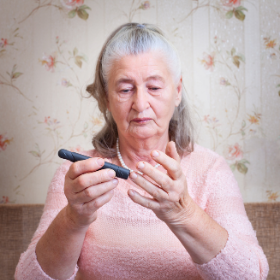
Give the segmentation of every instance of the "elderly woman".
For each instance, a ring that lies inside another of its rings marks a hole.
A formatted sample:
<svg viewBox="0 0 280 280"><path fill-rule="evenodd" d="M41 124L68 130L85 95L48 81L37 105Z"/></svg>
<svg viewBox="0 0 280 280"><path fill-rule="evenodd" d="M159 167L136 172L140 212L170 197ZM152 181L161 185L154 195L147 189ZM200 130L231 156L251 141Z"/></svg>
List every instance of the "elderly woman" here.
<svg viewBox="0 0 280 280"><path fill-rule="evenodd" d="M16 272L16 279L214 279L266 279L268 272L268 263L246 214L240 192L233 175L224 159L213 152L194 143L192 127L182 83L180 63L176 50L155 25L130 23L120 27L112 33L102 49L97 65L94 83L87 88L97 101L106 122L104 128L93 139L94 150L85 153L93 158L71 164L68 160L59 168L50 186L41 222L27 251L21 256ZM105 158L115 164L132 169L128 180L117 179L113 170L108 169L98 170L103 166Z"/></svg>

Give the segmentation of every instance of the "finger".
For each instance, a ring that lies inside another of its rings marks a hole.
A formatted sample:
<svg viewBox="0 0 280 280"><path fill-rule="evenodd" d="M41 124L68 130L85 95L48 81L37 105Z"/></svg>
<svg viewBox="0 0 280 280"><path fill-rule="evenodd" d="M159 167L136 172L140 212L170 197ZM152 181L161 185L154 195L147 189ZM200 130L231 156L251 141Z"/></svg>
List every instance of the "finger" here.
<svg viewBox="0 0 280 280"><path fill-rule="evenodd" d="M84 204L84 207L93 212L97 210L104 205L109 202L112 198L114 194L114 189L107 192L95 199L88 202Z"/></svg>
<svg viewBox="0 0 280 280"><path fill-rule="evenodd" d="M179 178L182 174L180 164L176 159L172 158L164 153L158 150L155 150L151 152L151 155L154 160L155 161L162 165L167 171L167 174L174 180Z"/></svg>
<svg viewBox="0 0 280 280"><path fill-rule="evenodd" d="M82 174L96 171L101 168L104 164L104 159L100 158L92 158L85 160L76 162L71 165L67 173L67 175L70 179L74 179L81 175Z"/></svg>
<svg viewBox="0 0 280 280"><path fill-rule="evenodd" d="M142 162L142 161L138 163L137 164L137 169L143 173L145 175L146 175L154 181L156 185L160 186L165 192L168 192L171 188L172 190L173 180L166 174L165 174L156 168L155 168L150 164L146 162Z"/></svg>
<svg viewBox="0 0 280 280"><path fill-rule="evenodd" d="M97 185L101 183L111 181L116 175L115 171L111 169L105 169L94 172L88 173L86 173L81 175L75 179L73 181L72 187L73 186L72 192L77 193L82 191L86 188Z"/></svg>
<svg viewBox="0 0 280 280"><path fill-rule="evenodd" d="M153 199L145 197L141 195L136 191L130 189L129 191L128 189L128 194L132 201L144 207L152 210L156 210L160 208L160 206L159 202L158 202Z"/></svg>
<svg viewBox="0 0 280 280"><path fill-rule="evenodd" d="M85 189L76 195L76 202L81 203L87 203L95 199L96 199L104 194L117 187L118 183L118 181L116 178L108 182L102 183L98 185L92 186Z"/></svg>
<svg viewBox="0 0 280 280"><path fill-rule="evenodd" d="M138 174L135 172L131 172L130 177L132 181L138 185L153 197L155 200L160 201L167 199L168 199L168 195L166 191L159 187L155 185L139 174Z"/></svg>
<svg viewBox="0 0 280 280"><path fill-rule="evenodd" d="M177 151L175 142L171 141L167 144L166 149L166 155L167 155L172 158L176 160L178 162L182 161L181 160L181 159Z"/></svg>

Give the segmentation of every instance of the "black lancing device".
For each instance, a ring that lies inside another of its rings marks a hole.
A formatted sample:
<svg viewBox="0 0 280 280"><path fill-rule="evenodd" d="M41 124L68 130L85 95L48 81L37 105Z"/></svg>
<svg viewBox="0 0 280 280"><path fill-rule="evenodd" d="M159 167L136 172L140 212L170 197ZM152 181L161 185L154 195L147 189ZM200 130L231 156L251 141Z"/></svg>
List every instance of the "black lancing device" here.
<svg viewBox="0 0 280 280"><path fill-rule="evenodd" d="M106 169L113 169L116 173L116 177L124 179L127 179L130 173L130 170L113 164L105 161L103 166L99 169L97 170ZM82 155L78 153L72 152L69 151L64 149L61 149L58 151L58 155L59 157L70 161L73 162L89 159L90 157Z"/></svg>

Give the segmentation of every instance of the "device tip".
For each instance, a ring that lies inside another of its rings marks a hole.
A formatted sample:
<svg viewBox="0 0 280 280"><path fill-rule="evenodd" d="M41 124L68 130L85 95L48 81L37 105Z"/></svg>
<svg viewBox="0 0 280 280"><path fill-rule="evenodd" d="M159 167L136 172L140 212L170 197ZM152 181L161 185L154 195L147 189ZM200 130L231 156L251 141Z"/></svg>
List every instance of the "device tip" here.
<svg viewBox="0 0 280 280"><path fill-rule="evenodd" d="M71 160L72 157L73 159L72 153L64 149L60 149L58 152L58 156L61 158L69 160Z"/></svg>

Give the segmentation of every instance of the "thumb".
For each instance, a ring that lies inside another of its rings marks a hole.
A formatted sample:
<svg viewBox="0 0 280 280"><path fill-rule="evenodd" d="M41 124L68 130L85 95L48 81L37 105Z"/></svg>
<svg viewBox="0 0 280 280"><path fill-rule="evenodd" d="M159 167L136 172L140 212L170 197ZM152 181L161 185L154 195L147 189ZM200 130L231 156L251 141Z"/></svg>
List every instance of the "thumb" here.
<svg viewBox="0 0 280 280"><path fill-rule="evenodd" d="M168 145L167 143L165 154L174 159L178 162L180 162L180 160L181 160L176 148L176 144L172 141L170 141L169 143L168 141Z"/></svg>

